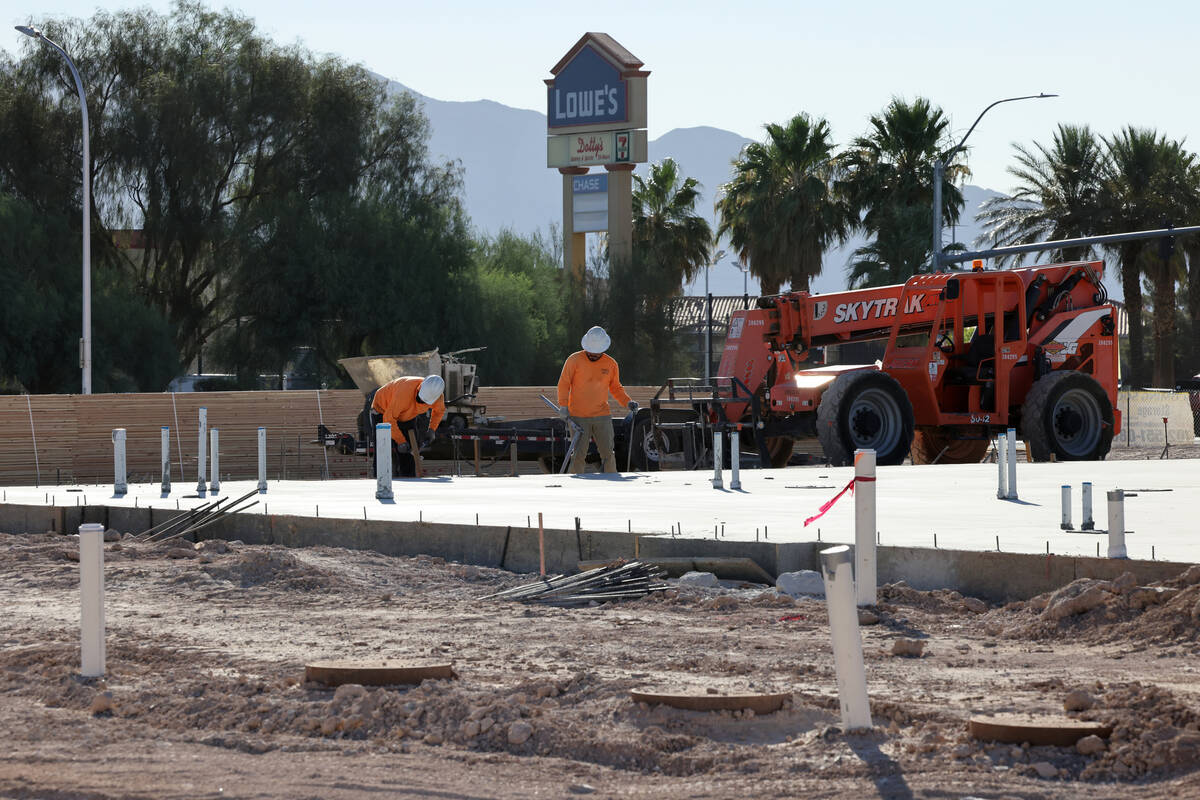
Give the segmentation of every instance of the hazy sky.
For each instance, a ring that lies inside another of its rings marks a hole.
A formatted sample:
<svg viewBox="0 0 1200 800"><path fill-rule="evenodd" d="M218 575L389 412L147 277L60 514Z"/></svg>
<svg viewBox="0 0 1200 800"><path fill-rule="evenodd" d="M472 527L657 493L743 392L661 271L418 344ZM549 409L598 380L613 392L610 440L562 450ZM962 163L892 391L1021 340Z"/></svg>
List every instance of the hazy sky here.
<svg viewBox="0 0 1200 800"><path fill-rule="evenodd" d="M865 131L869 116L883 108L892 96L926 96L949 113L959 137L988 103L999 98L1043 92L1061 94L1060 98L1004 104L991 110L970 138L972 183L1003 191L1010 189L1011 142L1046 141L1057 122L1086 123L1106 135L1126 125L1149 126L1199 147L1200 105L1196 100L1196 41L1200 12L1195 2L1059 2L892 2L820 3L693 0L689 2L482 2L475 0L410 3L361 1L246 0L210 5L240 9L279 42L300 41L313 51L339 54L435 99L488 100L544 112L548 71L585 31L605 31L645 62L649 77L650 138L678 127L709 125L759 139L764 122L783 121L800 110L829 119L839 143ZM98 8L115 9L135 4L69 0L3 0L1 19L13 25L60 15L88 17ZM23 37L9 27L0 47L14 53ZM168 2L141 3L165 12Z"/></svg>

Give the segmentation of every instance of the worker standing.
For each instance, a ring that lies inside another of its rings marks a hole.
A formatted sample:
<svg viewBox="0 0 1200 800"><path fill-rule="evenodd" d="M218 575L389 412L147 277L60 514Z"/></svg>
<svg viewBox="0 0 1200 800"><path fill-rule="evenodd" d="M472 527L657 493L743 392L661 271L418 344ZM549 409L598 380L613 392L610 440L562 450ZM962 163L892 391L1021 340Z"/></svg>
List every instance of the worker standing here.
<svg viewBox="0 0 1200 800"><path fill-rule="evenodd" d="M434 437L434 433L445 413L445 405L443 397L444 381L440 375L430 375L425 378L410 376L396 378L378 389L372 400L372 411L379 415L379 422L391 424L393 459L398 476L407 477L416 476L416 461L412 453L399 451L396 445L409 444L406 434L411 432L419 447L429 446ZM423 433L419 426L428 411L428 423Z"/></svg>
<svg viewBox="0 0 1200 800"><path fill-rule="evenodd" d="M583 430L572 455L570 468L574 474L584 473L589 440L594 439L603 462L602 472L617 473L614 449L614 432L608 402L610 394L636 414L638 406L629 396L620 383L618 363L605 353L611 343L610 337L600 326L594 326L585 333L580 342L584 350L575 352L566 359L557 386L557 397L560 415L568 417Z"/></svg>

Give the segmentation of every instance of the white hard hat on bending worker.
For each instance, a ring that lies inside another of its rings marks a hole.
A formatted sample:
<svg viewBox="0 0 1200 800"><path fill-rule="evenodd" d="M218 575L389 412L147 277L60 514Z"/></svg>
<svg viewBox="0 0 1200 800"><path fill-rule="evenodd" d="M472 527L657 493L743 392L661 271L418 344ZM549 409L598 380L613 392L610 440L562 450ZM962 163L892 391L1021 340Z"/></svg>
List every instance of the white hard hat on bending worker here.
<svg viewBox="0 0 1200 800"><path fill-rule="evenodd" d="M610 395L636 413L638 406L629 396L620 383L618 363L605 353L612 341L603 328L594 325L581 338L582 350L574 353L566 359L557 387L559 412L579 425L583 433L571 457L571 471L577 475L584 472L589 439L594 439L602 459L604 472L613 473L617 472L614 450L614 434L608 399Z"/></svg>

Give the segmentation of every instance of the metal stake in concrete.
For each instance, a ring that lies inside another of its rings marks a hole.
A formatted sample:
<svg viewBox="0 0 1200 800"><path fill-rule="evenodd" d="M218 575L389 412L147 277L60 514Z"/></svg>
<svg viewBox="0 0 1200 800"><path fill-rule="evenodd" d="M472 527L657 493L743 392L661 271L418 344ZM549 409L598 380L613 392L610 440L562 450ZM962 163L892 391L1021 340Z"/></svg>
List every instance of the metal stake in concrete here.
<svg viewBox="0 0 1200 800"><path fill-rule="evenodd" d="M544 547L544 538L543 513L539 511L539 558L540 574L543 578L546 573Z"/></svg>
<svg viewBox="0 0 1200 800"><path fill-rule="evenodd" d="M1125 524L1123 503L1124 499L1124 492L1120 489L1107 491L1108 509L1108 549L1107 554L1109 558L1128 558L1125 542Z"/></svg>
<svg viewBox="0 0 1200 800"><path fill-rule="evenodd" d="M714 429L713 434L713 466L714 472L712 482L713 488L719 489L723 488L722 470L723 452L723 437L721 431Z"/></svg>
<svg viewBox="0 0 1200 800"><path fill-rule="evenodd" d="M266 467L267 461L266 454L267 440L265 427L259 427L257 430L258 454L258 491L265 494L267 490Z"/></svg>
<svg viewBox="0 0 1200 800"><path fill-rule="evenodd" d="M857 604L862 607L876 604L877 573L876 564L876 454L874 450L856 450L854 459L855 469L855 556L854 575L857 592Z"/></svg>
<svg viewBox="0 0 1200 800"><path fill-rule="evenodd" d="M376 427L376 461L377 483L376 498L380 500L393 500L392 477L391 438L391 425L387 423L378 423Z"/></svg>
<svg viewBox="0 0 1200 800"><path fill-rule="evenodd" d="M1083 519L1081 525L1081 530L1086 531L1094 530L1095 525L1092 512L1092 482L1083 482L1082 487L1082 513Z"/></svg>
<svg viewBox="0 0 1200 800"><path fill-rule="evenodd" d="M1074 530L1071 520L1071 485L1061 485L1061 492L1062 520L1060 525L1060 529L1065 530Z"/></svg>
<svg viewBox="0 0 1200 800"><path fill-rule="evenodd" d="M872 727L866 683L861 640L855 603L854 575L852 571L850 547L843 545L821 551L821 562L835 663L842 723L846 730Z"/></svg>
<svg viewBox="0 0 1200 800"><path fill-rule="evenodd" d="M1007 429L1007 461L1008 475L1007 498L1014 500L1018 499L1016 471L1016 432L1014 428Z"/></svg>
<svg viewBox="0 0 1200 800"><path fill-rule="evenodd" d="M1007 448L1006 437L1002 434L996 438L995 446L998 469L998 478L997 499L1007 499L1007 477L1006 456Z"/></svg>
<svg viewBox="0 0 1200 800"><path fill-rule="evenodd" d="M99 677L105 674L105 624L104 601L103 548L104 525L90 523L79 526L81 617L81 674L85 677Z"/></svg>
<svg viewBox="0 0 1200 800"><path fill-rule="evenodd" d="M126 458L126 429L114 429L111 434L114 447L114 496L124 496L127 491Z"/></svg>
<svg viewBox="0 0 1200 800"><path fill-rule="evenodd" d="M736 430L730 432L731 458L731 466L732 472L730 486L730 490L740 490L741 486L739 470L740 470L740 436L738 431Z"/></svg>
<svg viewBox="0 0 1200 800"><path fill-rule="evenodd" d="M213 427L210 431L210 446L211 450L210 467L210 489L213 494L219 493L220 486L219 473L219 429Z"/></svg>
<svg viewBox="0 0 1200 800"><path fill-rule="evenodd" d="M207 432L207 408L202 406L199 410L198 459L198 474L197 493L204 495L207 491L206 486L205 475L207 458L206 453L208 433Z"/></svg>
<svg viewBox="0 0 1200 800"><path fill-rule="evenodd" d="M171 483L170 442L170 430L168 426L161 426L161 492L164 497L170 493Z"/></svg>

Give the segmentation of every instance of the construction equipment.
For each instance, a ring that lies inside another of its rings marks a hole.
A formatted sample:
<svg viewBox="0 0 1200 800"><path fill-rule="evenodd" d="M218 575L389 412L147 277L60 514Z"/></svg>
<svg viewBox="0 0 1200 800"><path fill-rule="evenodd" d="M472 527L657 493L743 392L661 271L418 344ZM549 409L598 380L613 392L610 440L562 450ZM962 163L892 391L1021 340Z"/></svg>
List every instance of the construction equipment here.
<svg viewBox="0 0 1200 800"><path fill-rule="evenodd" d="M763 466L784 466L798 438L818 438L828 464L849 465L856 449L875 449L879 465L898 464L911 454L913 463L979 462L993 436L1010 427L1018 428L1033 461L1103 459L1121 422L1116 405L1118 350L1115 313L1102 284L1102 261L1054 264L1007 270L974 270L916 275L904 284L816 296L804 291L760 298L756 308L733 313L717 378L704 385L689 379L669 381L653 402L652 434L663 445L682 423L698 433L698 446L711 441L711 430L733 429L756 448ZM826 347L875 341L883 350L875 364L824 365L823 352Z"/></svg>

